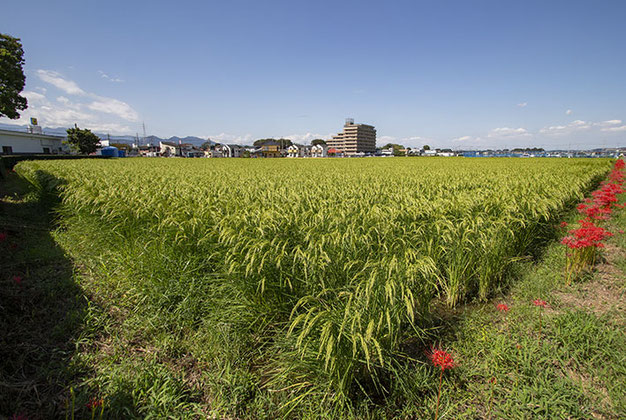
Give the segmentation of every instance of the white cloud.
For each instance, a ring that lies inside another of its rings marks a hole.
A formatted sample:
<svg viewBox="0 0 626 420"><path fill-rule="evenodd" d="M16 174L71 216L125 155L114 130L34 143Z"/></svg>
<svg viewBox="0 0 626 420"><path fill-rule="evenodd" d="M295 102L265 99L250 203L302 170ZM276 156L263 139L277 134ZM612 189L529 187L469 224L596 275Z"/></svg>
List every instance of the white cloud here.
<svg viewBox="0 0 626 420"><path fill-rule="evenodd" d="M623 126L619 126L607 127L601 128L601 131L606 132L622 132L626 131L626 125L621 125Z"/></svg>
<svg viewBox="0 0 626 420"><path fill-rule="evenodd" d="M487 137L492 138L504 138L502 137L511 138L529 137L532 135L524 128L516 128L502 127L500 128L495 128L490 131L487 135Z"/></svg>
<svg viewBox="0 0 626 420"><path fill-rule="evenodd" d="M52 71L39 69L41 70L37 70L37 74L40 79L45 82L51 84L61 90L68 94L73 95L84 95L87 93L79 87L76 83L70 80L64 79L59 73Z"/></svg>
<svg viewBox="0 0 626 420"><path fill-rule="evenodd" d="M83 89L75 82L66 78L58 72L40 69L36 71L37 76L44 82L49 84L62 91L65 95L56 96L56 100L50 100L46 97L47 89L40 87L24 92L29 102L29 107L21 114L21 118L12 122L18 124L27 124L30 117L37 117L42 125L50 127L63 127L72 126L75 122L80 126L94 130L120 134L128 134L136 130L127 125L126 122L139 122L139 114L127 103L117 99L101 96Z"/></svg>
<svg viewBox="0 0 626 420"><path fill-rule="evenodd" d="M313 139L322 139L326 140L332 137L333 134L325 134L311 133L310 132L303 134L292 134L281 137L292 140L292 142L302 144L306 144L310 143Z"/></svg>
<svg viewBox="0 0 626 420"><path fill-rule="evenodd" d="M474 140L475 138L471 136L460 136L462 137L453 138L452 141L456 143L468 142Z"/></svg>
<svg viewBox="0 0 626 420"><path fill-rule="evenodd" d="M39 103L45 101L45 95L34 91L23 91L22 95L28 100L29 107L30 106L37 103Z"/></svg>
<svg viewBox="0 0 626 420"><path fill-rule="evenodd" d="M558 136L565 135L587 130L591 128L593 124L591 123L580 120L576 120L566 125L561 125L545 127L539 130L539 133L549 135L553 135Z"/></svg>
<svg viewBox="0 0 626 420"><path fill-rule="evenodd" d="M529 104L526 102L521 102L523 103L518 103L517 106L520 107L525 107Z"/></svg>
<svg viewBox="0 0 626 420"><path fill-rule="evenodd" d="M124 82L124 80L119 78L115 78L110 76L101 70L98 71L102 78L109 80L109 81L118 83L120 82Z"/></svg>
<svg viewBox="0 0 626 420"><path fill-rule="evenodd" d="M384 145L390 143L395 143L397 142L397 138L392 136L377 136L377 143Z"/></svg>
<svg viewBox="0 0 626 420"><path fill-rule="evenodd" d="M566 115L570 115L574 112L570 109L567 109L565 113Z"/></svg>
<svg viewBox="0 0 626 420"><path fill-rule="evenodd" d="M97 99L86 106L92 110L115 115L127 121L135 122L139 120L139 115L131 106L124 102L111 98L101 97L97 97Z"/></svg>
<svg viewBox="0 0 626 420"><path fill-rule="evenodd" d="M605 128L609 128L622 124L622 120L607 120L605 121L594 123L595 126L603 127Z"/></svg>
<svg viewBox="0 0 626 420"><path fill-rule="evenodd" d="M212 139L210 140L220 143L229 143L242 144L251 144L255 139L253 135L248 133L243 135L235 135L222 132L222 133L216 135L200 136L199 137Z"/></svg>

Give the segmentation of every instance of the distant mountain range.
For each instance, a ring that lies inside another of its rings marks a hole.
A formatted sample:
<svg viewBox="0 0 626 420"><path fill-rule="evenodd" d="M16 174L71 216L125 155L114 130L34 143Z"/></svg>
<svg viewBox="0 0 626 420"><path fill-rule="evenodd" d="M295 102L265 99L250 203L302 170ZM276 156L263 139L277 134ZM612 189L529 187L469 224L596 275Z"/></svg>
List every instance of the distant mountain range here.
<svg viewBox="0 0 626 420"><path fill-rule="evenodd" d="M196 146L199 146L208 141L213 145L217 142L193 136L182 137L174 136L167 138L162 138L152 135L146 137L145 143L157 144L161 141L166 141L176 143L190 143ZM124 135L120 136L110 135L94 131L95 134L102 139L109 139L111 143L124 143L131 144L136 142L136 137L129 135ZM44 134L62 136L66 136L66 132L67 128L61 127L45 127L42 129ZM4 129L14 131L19 131L23 132L27 131L27 125L16 125L0 123L0 129ZM143 139L140 136L139 141L143 143Z"/></svg>

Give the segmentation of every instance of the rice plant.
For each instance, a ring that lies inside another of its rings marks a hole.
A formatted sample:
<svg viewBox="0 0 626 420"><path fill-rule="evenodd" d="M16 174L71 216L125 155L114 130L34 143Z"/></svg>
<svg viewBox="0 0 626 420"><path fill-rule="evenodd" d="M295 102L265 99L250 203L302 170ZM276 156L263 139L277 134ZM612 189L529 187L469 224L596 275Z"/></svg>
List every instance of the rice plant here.
<svg viewBox="0 0 626 420"><path fill-rule="evenodd" d="M126 259L106 261L110 270L126 270L129 281L120 285L139 307L161 315L170 329L202 328L228 338L214 341L216 356L232 352L231 346L257 349L252 364L266 385L291 392L290 402L283 407L288 413L310 393L323 392L344 403L354 394L384 395L399 362L412 358L402 350L407 338L425 340L424 322L435 299L453 306L472 298L486 299L502 280L513 260L535 255L542 244L556 235L554 227L565 209L583 197L610 169L609 160L589 159L376 159L245 160L239 159L139 159L20 162L15 171L32 182L42 193L59 195L60 224L67 229L83 229L88 237L106 243L111 255L128 255Z"/></svg>

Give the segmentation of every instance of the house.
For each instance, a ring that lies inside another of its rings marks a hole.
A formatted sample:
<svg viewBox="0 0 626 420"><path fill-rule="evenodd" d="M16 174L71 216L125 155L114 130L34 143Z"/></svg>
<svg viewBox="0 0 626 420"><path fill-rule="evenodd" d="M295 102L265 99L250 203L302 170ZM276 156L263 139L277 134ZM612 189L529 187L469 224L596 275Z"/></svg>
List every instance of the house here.
<svg viewBox="0 0 626 420"><path fill-rule="evenodd" d="M237 158L242 156L245 149L244 147L236 144L220 144L222 153L223 158L224 157L235 157Z"/></svg>
<svg viewBox="0 0 626 420"><path fill-rule="evenodd" d="M160 156L169 157L173 157L180 156L180 149L176 143L164 141L159 142L159 152Z"/></svg>
<svg viewBox="0 0 626 420"><path fill-rule="evenodd" d="M190 143L184 143L179 145L180 152L180 156L189 158L198 157L204 157L204 151Z"/></svg>
<svg viewBox="0 0 626 420"><path fill-rule="evenodd" d="M287 157L289 158L293 158L300 157L299 154L299 149L298 145L294 144L293 144L287 148Z"/></svg>
<svg viewBox="0 0 626 420"><path fill-rule="evenodd" d="M155 157L159 156L160 150L160 146L150 144L148 145L142 145L138 147L138 155L144 157Z"/></svg>
<svg viewBox="0 0 626 420"><path fill-rule="evenodd" d="M326 145L318 144L317 145L313 145L311 148L311 157L327 157L327 152L328 148Z"/></svg>
<svg viewBox="0 0 626 420"><path fill-rule="evenodd" d="M204 150L204 156L209 158L234 157L242 157L246 149L245 147L240 145L234 144L227 144L217 143L210 146L208 149Z"/></svg>
<svg viewBox="0 0 626 420"><path fill-rule="evenodd" d="M2 155L19 154L57 154L65 152L66 150L63 144L64 137L43 134L35 132L24 132L8 130L0 130L0 151Z"/></svg>
<svg viewBox="0 0 626 420"><path fill-rule="evenodd" d="M259 147L259 153L262 157L267 158L276 158L281 157L282 148L280 143L276 141L267 141Z"/></svg>
<svg viewBox="0 0 626 420"><path fill-rule="evenodd" d="M394 149L391 147L386 147L388 148L383 148L381 151L381 155L386 157L393 156L394 156Z"/></svg>
<svg viewBox="0 0 626 420"><path fill-rule="evenodd" d="M287 148L287 157L311 157L311 152L312 146L303 145L297 144L293 144Z"/></svg>

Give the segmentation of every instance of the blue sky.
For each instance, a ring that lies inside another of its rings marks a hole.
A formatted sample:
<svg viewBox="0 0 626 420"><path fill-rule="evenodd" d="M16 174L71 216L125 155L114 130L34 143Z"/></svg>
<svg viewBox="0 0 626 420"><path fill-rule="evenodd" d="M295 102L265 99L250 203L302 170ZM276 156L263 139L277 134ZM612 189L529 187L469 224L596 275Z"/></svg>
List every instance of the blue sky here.
<svg viewBox="0 0 626 420"><path fill-rule="evenodd" d="M377 126L379 145L391 141L407 145L463 148L531 146L572 147L626 145L626 1L297 1L77 1L15 1L2 5L0 31L21 38L25 51L27 83L25 93L31 105L17 124L34 115L46 126L82 126L113 134L136 134L144 121L149 134L210 137L216 140L247 143L259 138L282 136L305 142L340 131L345 117Z"/></svg>

